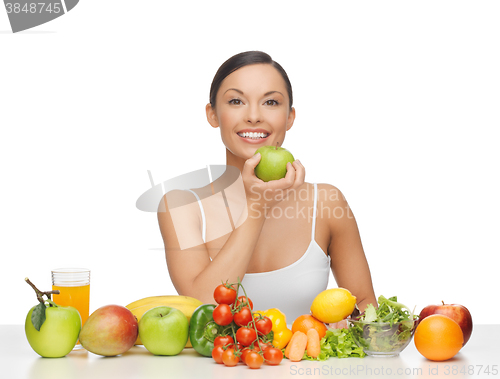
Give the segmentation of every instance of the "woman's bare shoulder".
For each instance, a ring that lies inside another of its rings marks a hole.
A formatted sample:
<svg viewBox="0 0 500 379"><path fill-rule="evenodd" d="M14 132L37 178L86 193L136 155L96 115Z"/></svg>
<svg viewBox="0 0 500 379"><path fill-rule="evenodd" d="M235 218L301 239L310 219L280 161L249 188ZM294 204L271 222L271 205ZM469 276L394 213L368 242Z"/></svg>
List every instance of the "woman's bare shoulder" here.
<svg viewBox="0 0 500 379"><path fill-rule="evenodd" d="M345 201L345 198L341 191L336 187L330 184L326 183L317 183L318 202L324 203L326 202L333 203L341 201L341 202ZM307 202L313 200L314 196L314 183L304 182L301 186L294 190L294 193L289 196L299 200Z"/></svg>

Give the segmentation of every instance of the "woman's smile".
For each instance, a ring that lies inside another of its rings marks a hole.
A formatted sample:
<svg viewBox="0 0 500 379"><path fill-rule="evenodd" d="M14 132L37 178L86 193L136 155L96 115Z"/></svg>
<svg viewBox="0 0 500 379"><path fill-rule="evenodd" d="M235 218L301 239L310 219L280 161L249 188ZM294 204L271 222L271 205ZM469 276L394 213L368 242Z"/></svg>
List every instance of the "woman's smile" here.
<svg viewBox="0 0 500 379"><path fill-rule="evenodd" d="M259 128L257 129L247 129L241 130L236 133L242 140L248 143L255 144L266 143L267 139L271 134L271 133L263 129Z"/></svg>

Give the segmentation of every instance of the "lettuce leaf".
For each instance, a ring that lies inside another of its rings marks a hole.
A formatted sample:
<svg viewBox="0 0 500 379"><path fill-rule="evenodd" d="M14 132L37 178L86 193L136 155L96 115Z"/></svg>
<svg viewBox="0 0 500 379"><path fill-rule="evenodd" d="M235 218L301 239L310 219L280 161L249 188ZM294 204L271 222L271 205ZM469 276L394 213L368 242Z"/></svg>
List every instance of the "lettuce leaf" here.
<svg viewBox="0 0 500 379"><path fill-rule="evenodd" d="M368 304L366 308L365 309L364 316L364 320L362 321L369 322L373 322L378 319L377 311L373 304Z"/></svg>
<svg viewBox="0 0 500 379"><path fill-rule="evenodd" d="M386 298L381 294L378 299L378 308L375 308L373 304L368 304L363 314L358 319L364 322L381 322L379 323L387 322L392 325L395 323L408 320L412 321L416 319L416 317L410 309L405 305L397 301L397 297L393 296L389 298Z"/></svg>
<svg viewBox="0 0 500 379"><path fill-rule="evenodd" d="M354 340L349 329L329 329L324 337L321 339L320 344L321 349L320 354L317 358L313 358L307 355L307 350L302 359L324 361L331 357L343 358L354 357L363 357L366 355L361 347L358 346Z"/></svg>

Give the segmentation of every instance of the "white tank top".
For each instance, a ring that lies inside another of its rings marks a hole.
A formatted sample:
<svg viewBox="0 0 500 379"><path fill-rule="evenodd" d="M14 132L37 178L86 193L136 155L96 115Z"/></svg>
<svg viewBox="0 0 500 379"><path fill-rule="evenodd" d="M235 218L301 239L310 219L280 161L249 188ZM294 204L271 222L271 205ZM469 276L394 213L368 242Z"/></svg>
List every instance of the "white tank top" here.
<svg viewBox="0 0 500 379"><path fill-rule="evenodd" d="M271 308L277 308L285 314L289 327L298 316L310 313L310 307L317 294L327 289L330 269L330 259L315 240L315 230L317 210L317 184L314 182L314 192L313 215L311 235L311 241L303 256L290 265L280 269L266 272L245 274L242 283L249 297L254 305L254 310L265 310ZM197 194L191 191L197 198L201 210L203 226L202 232L204 242L206 225L202 204Z"/></svg>

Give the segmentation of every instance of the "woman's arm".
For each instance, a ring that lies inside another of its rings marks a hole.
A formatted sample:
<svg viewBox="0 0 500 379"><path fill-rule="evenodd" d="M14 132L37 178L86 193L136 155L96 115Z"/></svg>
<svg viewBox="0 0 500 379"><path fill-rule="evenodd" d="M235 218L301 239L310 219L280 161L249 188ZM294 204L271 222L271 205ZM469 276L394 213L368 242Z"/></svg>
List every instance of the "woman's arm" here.
<svg viewBox="0 0 500 379"><path fill-rule="evenodd" d="M357 306L362 313L369 303L378 304L374 293L371 276L368 263L364 253L358 228L354 215L343 195L336 187L329 185L320 185L324 193L321 197L323 197L322 206L327 207L324 209L329 211L327 216L324 212L323 217L328 217L328 221L330 233L330 240L328 251L331 258L331 269L338 286L349 290L357 299Z"/></svg>
<svg viewBox="0 0 500 379"><path fill-rule="evenodd" d="M202 239L202 233L199 212L187 212L180 217L176 217L175 226L172 217L172 209L168 208L169 196L171 201L193 201L194 196L186 191L176 191L165 196L167 204L165 211L158 212L158 220L165 247L166 258L170 277L178 293L196 298L203 302L213 302L213 290L223 281L236 282L238 277L243 279L265 221L265 208L269 209L276 201L264 199L274 199L273 192L282 194L283 190L295 188L301 185L304 181L304 168L300 163L296 162L289 166L287 176L281 180L265 183L255 177L253 169L258 163L260 158L255 156L247 160L242 175L247 195L247 213L243 222L234 222L238 227L232 232L224 245L212 261L206 246ZM190 236L192 247L181 249L178 234L181 229L183 234ZM190 197L184 199L176 198L183 196ZM182 220L179 226L177 219ZM266 196L261 195L266 191Z"/></svg>
<svg viewBox="0 0 500 379"><path fill-rule="evenodd" d="M199 216L193 212L183 214L182 221L176 221L175 227L172 218L168 205L166 211L158 213L158 220L165 247L166 260L171 279L179 295L191 296L205 303L213 302L213 291L217 285L224 281L236 282L238 277L242 279L245 273L254 248L264 222L264 217L248 217L241 226L235 229L221 250L211 262L208 250L202 239L202 227ZM200 243L192 247L181 249L177 233L181 228L183 234L190 234L191 241ZM170 194L165 197L179 196L195 196L186 192L182 194Z"/></svg>

